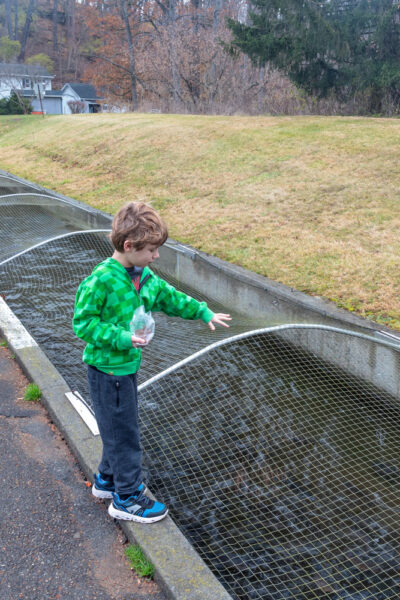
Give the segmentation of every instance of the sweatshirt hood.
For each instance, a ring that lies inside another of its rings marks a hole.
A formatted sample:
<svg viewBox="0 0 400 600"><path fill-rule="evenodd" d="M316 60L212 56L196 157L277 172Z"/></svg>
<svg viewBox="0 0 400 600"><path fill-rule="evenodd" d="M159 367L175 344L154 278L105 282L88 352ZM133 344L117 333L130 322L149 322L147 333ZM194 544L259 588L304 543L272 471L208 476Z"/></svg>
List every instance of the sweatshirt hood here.
<svg viewBox="0 0 400 600"><path fill-rule="evenodd" d="M107 270L111 269L117 273L117 272L129 278L130 279L129 273L126 268L119 262L111 257L109 257L103 261L96 266L93 270L92 274L99 276L105 267ZM144 267L142 273L142 278L146 275L152 275L153 273L148 267Z"/></svg>

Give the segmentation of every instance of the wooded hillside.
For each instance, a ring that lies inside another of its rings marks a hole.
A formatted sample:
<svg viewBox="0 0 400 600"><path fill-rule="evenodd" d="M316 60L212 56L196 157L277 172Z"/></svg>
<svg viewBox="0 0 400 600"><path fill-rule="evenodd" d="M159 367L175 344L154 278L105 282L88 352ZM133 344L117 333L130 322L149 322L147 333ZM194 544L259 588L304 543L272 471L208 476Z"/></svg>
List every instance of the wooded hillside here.
<svg viewBox="0 0 400 600"><path fill-rule="evenodd" d="M118 0L4 0L0 5L0 60L39 61L55 71L54 87L59 87L68 81L86 81L94 84L110 105L136 110L167 112L245 114L398 114L400 102L400 8L393 0L376 0L372 3L365 0L322 0L317 4L310 0Z"/></svg>
<svg viewBox="0 0 400 600"><path fill-rule="evenodd" d="M277 73L265 68L255 68L244 54L239 58L231 57L222 45L230 39L225 17L240 18L246 11L246 4L239 0L213 0L184 2L180 0L141 0L134 2L127 0L90 1L80 2L73 0L6 0L0 7L0 34L4 43L8 40L20 42L16 52L6 43L1 59L23 62L43 54L52 60L55 78L53 87L59 87L68 81L87 81L93 83L110 103L127 108L175 112L224 112L229 114L238 111L254 113L269 111L281 113L300 109L301 99L296 97L293 87ZM268 96L276 108L270 109L265 105Z"/></svg>

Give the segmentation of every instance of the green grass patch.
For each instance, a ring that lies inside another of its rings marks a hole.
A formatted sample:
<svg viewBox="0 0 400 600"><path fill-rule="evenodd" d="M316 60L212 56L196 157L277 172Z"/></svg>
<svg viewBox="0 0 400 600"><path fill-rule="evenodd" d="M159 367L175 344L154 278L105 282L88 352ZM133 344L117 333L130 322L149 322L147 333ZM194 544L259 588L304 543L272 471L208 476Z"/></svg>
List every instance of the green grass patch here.
<svg viewBox="0 0 400 600"><path fill-rule="evenodd" d="M6 347L7 349L8 345L8 344L6 340L0 340L0 347Z"/></svg>
<svg viewBox="0 0 400 600"><path fill-rule="evenodd" d="M30 383L26 388L24 395L24 400L33 402L37 401L41 398L42 394L42 393L38 385L33 383Z"/></svg>
<svg viewBox="0 0 400 600"><path fill-rule="evenodd" d="M143 553L141 549L138 545L134 545L130 544L125 550L125 555L128 559L132 567L138 575L142 577L146 577L152 579L154 575L154 567L148 560Z"/></svg>

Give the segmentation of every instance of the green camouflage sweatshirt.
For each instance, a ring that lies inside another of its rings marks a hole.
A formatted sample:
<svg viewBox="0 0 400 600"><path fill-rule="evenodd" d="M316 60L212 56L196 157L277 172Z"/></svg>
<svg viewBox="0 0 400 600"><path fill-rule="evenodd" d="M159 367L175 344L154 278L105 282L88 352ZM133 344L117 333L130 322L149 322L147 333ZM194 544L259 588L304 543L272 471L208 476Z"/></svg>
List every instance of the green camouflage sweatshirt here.
<svg viewBox="0 0 400 600"><path fill-rule="evenodd" d="M200 302L179 291L157 276L147 267L143 269L140 284L140 295L136 290L127 271L119 262L112 258L108 258L94 268L93 273L81 283L77 291L73 321L73 327L75 334L87 343L83 353L83 362L95 366L100 370L115 375L123 375L138 372L141 360L141 349L132 347L129 326L134 310L140 305L144 305L146 311L161 311L171 316L177 316L187 319L201 319L207 324L212 318L214 313L208 308L206 302Z"/></svg>

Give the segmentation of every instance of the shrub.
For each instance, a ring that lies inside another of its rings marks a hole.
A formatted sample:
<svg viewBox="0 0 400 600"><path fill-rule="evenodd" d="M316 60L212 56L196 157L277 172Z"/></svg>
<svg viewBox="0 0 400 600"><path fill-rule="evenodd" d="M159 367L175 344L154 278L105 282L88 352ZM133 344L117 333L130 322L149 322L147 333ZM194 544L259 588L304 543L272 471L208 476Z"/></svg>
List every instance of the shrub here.
<svg viewBox="0 0 400 600"><path fill-rule="evenodd" d="M32 111L32 106L29 100L20 96L13 90L9 98L4 98L0 100L0 114L4 115L9 114L30 114Z"/></svg>
<svg viewBox="0 0 400 600"><path fill-rule="evenodd" d="M0 101L0 115L10 114L9 105L9 100L6 98L2 98Z"/></svg>
<svg viewBox="0 0 400 600"><path fill-rule="evenodd" d="M85 103L81 101L69 101L68 104L69 108L70 108L72 113L75 114L83 113L85 109Z"/></svg>

